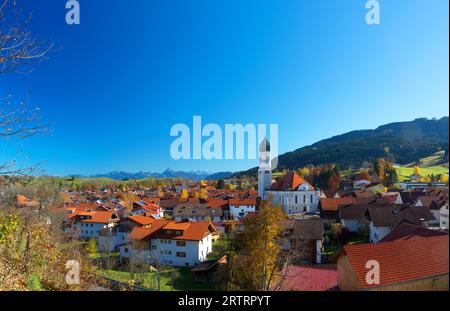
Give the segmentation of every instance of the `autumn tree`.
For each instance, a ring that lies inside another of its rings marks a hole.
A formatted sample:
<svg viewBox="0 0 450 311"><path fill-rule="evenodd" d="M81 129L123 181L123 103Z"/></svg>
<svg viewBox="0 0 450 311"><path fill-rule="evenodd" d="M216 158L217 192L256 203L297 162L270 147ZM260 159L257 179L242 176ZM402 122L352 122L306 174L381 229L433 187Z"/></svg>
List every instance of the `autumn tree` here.
<svg viewBox="0 0 450 311"><path fill-rule="evenodd" d="M225 187L225 183L224 179L218 179L216 186L217 189L224 189Z"/></svg>
<svg viewBox="0 0 450 311"><path fill-rule="evenodd" d="M184 188L181 192L180 198L185 200L189 198L189 194L187 190L185 189Z"/></svg>
<svg viewBox="0 0 450 311"><path fill-rule="evenodd" d="M262 201L259 211L255 216L247 219L245 225L245 230L242 236L242 249L234 262L235 266L235 271L232 282L238 288L244 290L260 290L265 291L270 289L272 283L276 280L278 272L280 271L280 259L281 247L279 241L280 236L283 229L280 223L286 217L281 207L272 205L269 201Z"/></svg>

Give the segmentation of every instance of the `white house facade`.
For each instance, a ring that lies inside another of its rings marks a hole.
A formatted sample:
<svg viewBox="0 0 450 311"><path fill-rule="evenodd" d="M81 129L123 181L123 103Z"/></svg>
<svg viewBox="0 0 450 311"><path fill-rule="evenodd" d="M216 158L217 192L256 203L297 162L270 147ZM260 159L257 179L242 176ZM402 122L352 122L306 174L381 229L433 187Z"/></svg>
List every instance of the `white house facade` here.
<svg viewBox="0 0 450 311"><path fill-rule="evenodd" d="M129 258L135 256L139 256L147 262L163 265L178 266L194 266L206 260L208 255L212 250L212 234L215 230L211 223L205 222L179 222L160 220L146 227L135 227L128 237L130 242L119 247L121 258Z"/></svg>
<svg viewBox="0 0 450 311"><path fill-rule="evenodd" d="M256 200L252 199L239 200L237 199L231 199L229 202L229 210L230 216L235 219L242 219L249 213L255 212L256 210Z"/></svg>
<svg viewBox="0 0 450 311"><path fill-rule="evenodd" d="M443 229L449 229L449 203L447 202L441 207L440 212L440 227Z"/></svg>

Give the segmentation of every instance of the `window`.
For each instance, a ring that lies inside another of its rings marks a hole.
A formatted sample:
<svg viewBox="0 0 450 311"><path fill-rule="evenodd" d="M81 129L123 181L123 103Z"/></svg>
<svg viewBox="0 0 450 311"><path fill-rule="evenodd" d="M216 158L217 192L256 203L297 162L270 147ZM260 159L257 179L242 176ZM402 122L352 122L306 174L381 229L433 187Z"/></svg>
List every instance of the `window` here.
<svg viewBox="0 0 450 311"><path fill-rule="evenodd" d="M295 204L298 204L298 196L295 196Z"/></svg>
<svg viewBox="0 0 450 311"><path fill-rule="evenodd" d="M186 242L184 241L178 241L177 240L176 245L182 247L186 246Z"/></svg>
<svg viewBox="0 0 450 311"><path fill-rule="evenodd" d="M313 196L311 194L310 199L310 203L313 203Z"/></svg>
<svg viewBox="0 0 450 311"><path fill-rule="evenodd" d="M156 250L157 249L157 245L152 245L152 249Z"/></svg>
<svg viewBox="0 0 450 311"><path fill-rule="evenodd" d="M129 251L127 247L125 247L124 250L125 253L129 253L127 252Z"/></svg>
<svg viewBox="0 0 450 311"><path fill-rule="evenodd" d="M177 252L176 255L178 257L186 257L186 253L184 252Z"/></svg>

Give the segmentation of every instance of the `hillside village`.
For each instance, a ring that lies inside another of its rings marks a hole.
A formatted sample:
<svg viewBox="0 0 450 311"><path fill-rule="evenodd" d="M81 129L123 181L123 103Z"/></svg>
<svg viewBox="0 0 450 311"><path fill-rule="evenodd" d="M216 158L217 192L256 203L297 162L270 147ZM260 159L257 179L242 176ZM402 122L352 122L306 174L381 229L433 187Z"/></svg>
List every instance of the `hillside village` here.
<svg viewBox="0 0 450 311"><path fill-rule="evenodd" d="M338 189L324 189L314 186L297 172L289 172L277 177L273 177L270 162L270 144L266 142L260 146L260 165L255 185L246 188L236 185L243 181L235 178L222 180L197 182L175 178L157 186L143 186L132 182L105 186L84 186L77 190L62 184L58 186L58 202L47 205L48 210L63 217L61 230L67 239L83 243L93 263L101 268L101 276L111 281L153 290L196 289L226 289L229 282L223 278L230 267L239 271L235 258L244 258L240 237L252 234L252 239L265 232L252 231L258 221L269 221L262 217L279 207L281 212L272 225L278 229L273 237L278 258L275 264L278 271L267 290L448 290L448 223L449 207L448 182L424 180L417 169L407 180L395 183L389 188L371 174L361 174L355 179L341 180ZM43 209L43 201L18 193L14 198L14 207L20 209ZM367 262L374 260L380 263L381 271L378 282L366 283ZM229 258L235 252L243 257Z"/></svg>

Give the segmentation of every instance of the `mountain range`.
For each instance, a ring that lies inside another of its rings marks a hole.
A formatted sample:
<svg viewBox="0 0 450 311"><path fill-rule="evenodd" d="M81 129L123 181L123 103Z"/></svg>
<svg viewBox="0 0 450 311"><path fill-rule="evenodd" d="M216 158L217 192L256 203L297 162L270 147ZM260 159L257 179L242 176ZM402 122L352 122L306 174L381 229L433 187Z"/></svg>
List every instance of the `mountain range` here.
<svg viewBox="0 0 450 311"><path fill-rule="evenodd" d="M341 169L358 168L362 167L365 162L370 162L377 158L384 157L395 163L403 165L414 163L425 157L440 151L445 151L442 162L448 162L449 130L449 117L444 117L440 119L431 119L421 118L406 122L399 122L383 125L375 129L353 131L326 139L279 156L277 170L294 170L309 165L321 165L331 163L337 164ZM104 177L118 180L152 178L178 178L191 179L196 181L205 180L215 180L232 176L255 175L257 171L256 167L246 171L238 172L219 172L215 173L204 171L176 171L168 169L161 173L144 172L132 173L119 171L88 176L94 178Z"/></svg>
<svg viewBox="0 0 450 311"><path fill-rule="evenodd" d="M332 137L278 156L278 165L277 170L294 170L309 165L321 165L331 163L337 164L341 169L358 168L362 167L364 162L370 162L377 158L384 157L395 163L404 165L416 162L425 157L440 151L446 151L441 162L448 162L449 130L449 117L443 117L439 119L431 119L421 118L406 122L399 122L387 124L371 130L358 130ZM247 171L235 173L236 176L256 174L257 168L253 168Z"/></svg>

